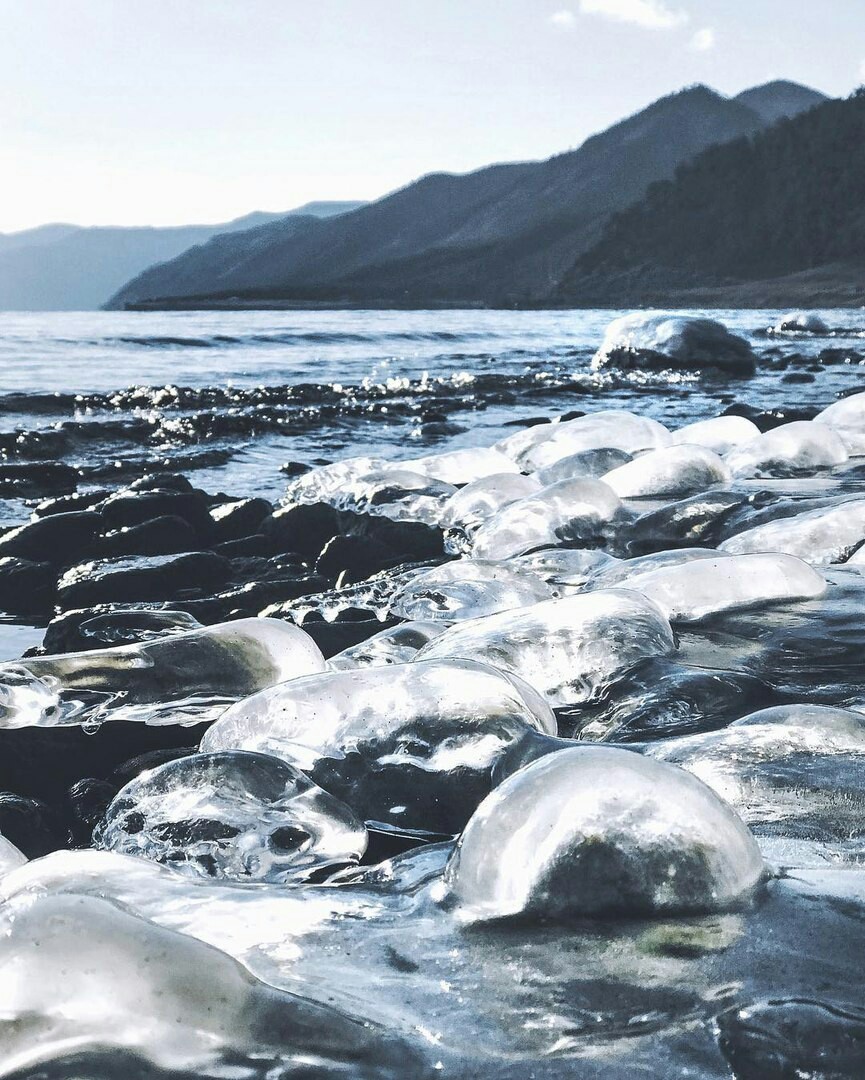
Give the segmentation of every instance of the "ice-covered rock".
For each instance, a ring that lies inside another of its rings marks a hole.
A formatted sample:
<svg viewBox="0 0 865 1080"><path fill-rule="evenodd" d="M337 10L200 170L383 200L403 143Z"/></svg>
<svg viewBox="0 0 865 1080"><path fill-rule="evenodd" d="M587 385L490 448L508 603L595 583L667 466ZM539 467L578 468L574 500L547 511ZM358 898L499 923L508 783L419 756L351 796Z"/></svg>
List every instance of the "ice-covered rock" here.
<svg viewBox="0 0 865 1080"><path fill-rule="evenodd" d="M385 629L362 642L343 650L328 660L326 665L328 670L352 670L366 667L408 663L412 660L418 651L445 630L446 624L427 621L408 621Z"/></svg>
<svg viewBox="0 0 865 1080"><path fill-rule="evenodd" d="M274 988L256 979L241 963L208 944L140 918L101 898L79 895L23 895L0 909L0 1013L3 1019L3 1038L0 1042L0 1074L31 1077L256 1076L306 1073L327 1080L350 1075L365 1080L392 1080L407 1075L427 1076L426 1067L412 1049L371 1022L362 1022L335 1009Z"/></svg>
<svg viewBox="0 0 865 1080"><path fill-rule="evenodd" d="M767 553L694 559L630 574L621 581L621 586L640 592L658 604L672 622L692 622L725 611L762 606L767 604L817 598L825 594L827 587L825 579L803 560L785 554Z"/></svg>
<svg viewBox="0 0 865 1080"><path fill-rule="evenodd" d="M292 480L288 486L284 499L284 503L314 503L319 502L330 503L337 492L360 477L388 466L384 460L368 457L353 457L313 469Z"/></svg>
<svg viewBox="0 0 865 1080"><path fill-rule="evenodd" d="M295 626L268 618L248 618L111 649L27 658L0 666L0 727L53 726L72 724L94 725L109 720L132 720L150 723L194 723L214 718L230 703L281 681L324 670L324 658L312 638Z"/></svg>
<svg viewBox="0 0 865 1080"><path fill-rule="evenodd" d="M751 420L740 416L730 415L716 417L706 420L694 422L672 432L671 437L674 444L682 444L701 445L721 456L760 436L760 430Z"/></svg>
<svg viewBox="0 0 865 1080"><path fill-rule="evenodd" d="M596 696L613 676L647 657L669 655L676 647L669 621L658 606L639 593L623 590L603 590L543 602L530 607L493 615L451 627L418 653L418 660L451 657L463 657L492 664L517 675L542 691L553 705L563 705L587 701Z"/></svg>
<svg viewBox="0 0 865 1080"><path fill-rule="evenodd" d="M780 426L735 449L726 455L725 462L735 477L786 477L841 465L848 460L848 452L841 438L827 424L810 421L795 421Z"/></svg>
<svg viewBox="0 0 865 1080"><path fill-rule="evenodd" d="M860 861L865 854L865 715L859 712L799 703L766 709L749 715L722 730L651 744L647 752L656 759L674 763L693 773L733 806L759 837L778 837L827 842L826 861L845 857Z"/></svg>
<svg viewBox="0 0 865 1080"><path fill-rule="evenodd" d="M666 427L654 420L623 410L601 410L572 420L534 426L508 437L497 444L497 448L517 463L524 470L540 470L576 453L610 448L632 454L645 450L656 449L669 444L670 434Z"/></svg>
<svg viewBox="0 0 865 1080"><path fill-rule="evenodd" d="M865 456L865 391L841 399L826 407L814 418L814 422L826 425L838 434L851 456Z"/></svg>
<svg viewBox="0 0 865 1080"><path fill-rule="evenodd" d="M715 452L698 445L682 444L648 452L604 475L603 481L622 498L655 497L680 498L730 481L731 475L721 458Z"/></svg>
<svg viewBox="0 0 865 1080"><path fill-rule="evenodd" d="M589 479L560 481L536 493L507 506L485 522L473 536L472 557L497 560L529 553L536 549L568 542L595 540L621 510L620 499L604 481Z"/></svg>
<svg viewBox="0 0 865 1080"><path fill-rule="evenodd" d="M543 697L530 685L487 664L449 657L422 662L326 673L278 685L234 705L207 731L201 745L203 751L242 749L271 754L304 769L317 783L345 802L364 819L411 831L457 833L492 784L492 769L507 753L515 753L539 734L555 735L555 717Z"/></svg>
<svg viewBox="0 0 865 1080"><path fill-rule="evenodd" d="M367 832L348 807L310 781L302 772L271 756L241 751L206 753L173 760L141 774L124 786L109 806L93 837L96 847L155 860L191 876L242 882L284 883L302 881L325 868L358 861L367 845Z"/></svg>
<svg viewBox="0 0 865 1080"><path fill-rule="evenodd" d="M419 521L436 525L444 507L457 490L454 486L402 467L390 464L347 480L330 494L330 503L338 509L384 516L399 521Z"/></svg>
<svg viewBox="0 0 865 1080"><path fill-rule="evenodd" d="M466 559L445 564L420 574L401 589L391 603L391 613L409 620L428 620L449 623L476 618L537 603L553 597L553 589L526 567L515 566L513 562Z"/></svg>
<svg viewBox="0 0 865 1080"><path fill-rule="evenodd" d="M506 473L518 473L517 468L508 456L495 448L477 447L479 448L467 448L405 460L397 463L402 468L411 470L450 484L463 485L472 483L495 474Z"/></svg>
<svg viewBox="0 0 865 1080"><path fill-rule="evenodd" d="M601 478L607 473L633 460L631 454L615 448L606 447L578 452L555 462L551 465L541 469L534 475L541 485L548 486L561 480Z"/></svg>
<svg viewBox="0 0 865 1080"><path fill-rule="evenodd" d="M512 565L529 570L552 588L556 596L567 596L579 591L598 574L618 565L621 561L603 551L594 549L545 548L512 560Z"/></svg>
<svg viewBox="0 0 865 1080"><path fill-rule="evenodd" d="M721 323L711 319L663 313L635 312L615 320L608 327L602 344L591 362L594 370L612 367L623 369L662 369L667 368L716 372L733 375L752 375L756 369L756 358L747 340L733 334Z"/></svg>
<svg viewBox="0 0 865 1080"><path fill-rule="evenodd" d="M830 331L828 325L822 317L815 312L798 311L784 315L772 328L771 332L776 334L789 333L806 333L816 335L827 335Z"/></svg>
<svg viewBox="0 0 865 1080"><path fill-rule="evenodd" d="M499 472L470 483L460 490L446 502L438 523L445 528L461 528L468 531L473 530L508 504L534 494L541 490L542 484L533 477L514 472Z"/></svg>
<svg viewBox="0 0 865 1080"><path fill-rule="evenodd" d="M24 864L28 861L26 856L13 844L0 834L0 876Z"/></svg>
<svg viewBox="0 0 865 1080"><path fill-rule="evenodd" d="M446 871L446 880L466 919L481 920L520 916L562 919L589 916L634 916L718 911L748 897L762 881L764 867L757 844L742 821L710 788L683 771L626 751L609 747L586 746L554 752L513 775L487 797L469 821Z"/></svg>
<svg viewBox="0 0 865 1080"><path fill-rule="evenodd" d="M793 555L817 567L846 561L865 539L865 500L858 499L784 518L775 519L735 534L719 544L719 550L731 554L763 552L781 552Z"/></svg>

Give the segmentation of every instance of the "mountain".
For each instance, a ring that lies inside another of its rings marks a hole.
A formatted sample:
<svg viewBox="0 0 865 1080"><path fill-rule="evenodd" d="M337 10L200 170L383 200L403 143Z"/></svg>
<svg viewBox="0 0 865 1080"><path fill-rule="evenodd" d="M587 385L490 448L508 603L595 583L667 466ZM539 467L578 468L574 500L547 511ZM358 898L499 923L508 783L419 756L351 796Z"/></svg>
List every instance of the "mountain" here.
<svg viewBox="0 0 865 1080"><path fill-rule="evenodd" d="M158 228L82 227L65 224L52 224L11 234L0 234L0 310L85 310L98 308L128 279L153 263L171 259L192 246L206 241L213 235L244 231L283 219L286 214L255 212L227 223ZM363 204L355 202L314 202L290 212L288 216L301 215L312 220L346 212Z"/></svg>
<svg viewBox="0 0 865 1080"><path fill-rule="evenodd" d="M807 87L786 80L777 80L742 92L734 98L757 113L765 123L771 125L782 119L791 118L827 100L826 95Z"/></svg>
<svg viewBox="0 0 865 1080"><path fill-rule="evenodd" d="M557 290L554 299L586 306L722 304L792 306L809 294L814 303L842 305L864 303L865 288L865 89L847 99L830 101L754 136L710 149L679 169L674 180L654 185L642 201L610 220L597 244L578 259Z"/></svg>
<svg viewBox="0 0 865 1080"><path fill-rule="evenodd" d="M213 302L361 303L415 306L431 303L509 305L542 302L577 256L597 241L606 220L641 197L651 182L672 177L677 167L711 145L754 134L767 123L754 108L700 85L657 101L644 110L586 141L579 149L543 161L494 165L466 175L431 174L384 198L341 217L286 232L279 224L213 241L132 279L112 300L110 306L197 306ZM789 107L790 86L772 83L758 92L761 109ZM804 97L817 94L801 88Z"/></svg>

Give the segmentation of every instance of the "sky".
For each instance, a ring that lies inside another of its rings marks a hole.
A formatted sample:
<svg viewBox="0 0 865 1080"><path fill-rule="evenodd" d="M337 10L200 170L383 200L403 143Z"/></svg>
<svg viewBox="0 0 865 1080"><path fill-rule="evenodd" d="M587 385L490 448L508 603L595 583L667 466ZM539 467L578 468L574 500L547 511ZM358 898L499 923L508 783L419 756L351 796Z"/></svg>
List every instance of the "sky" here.
<svg viewBox="0 0 865 1080"><path fill-rule="evenodd" d="M865 2L859 0L477 0L0 0L0 233L54 221L124 225L220 222L256 210L281 211L317 199L374 199L430 171L464 172L497 161L543 158L579 145L586 137L682 86L702 81L728 95L777 77L795 80L843 96L865 81Z"/></svg>

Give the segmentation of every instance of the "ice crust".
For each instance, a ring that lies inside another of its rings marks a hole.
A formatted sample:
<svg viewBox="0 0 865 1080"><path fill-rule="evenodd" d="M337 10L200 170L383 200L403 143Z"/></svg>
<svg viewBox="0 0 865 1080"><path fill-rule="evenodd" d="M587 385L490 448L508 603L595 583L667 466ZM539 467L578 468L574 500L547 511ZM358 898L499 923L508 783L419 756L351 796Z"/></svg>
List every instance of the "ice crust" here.
<svg viewBox="0 0 865 1080"><path fill-rule="evenodd" d="M593 358L592 365L596 371L609 367L661 367L722 372L734 375L749 375L755 372L756 358L746 340L733 334L717 320L665 313L635 312L613 321L607 328L602 345Z"/></svg>
<svg viewBox="0 0 865 1080"><path fill-rule="evenodd" d="M657 497L680 498L717 485L729 483L731 475L721 458L711 450L698 445L680 444L644 454L606 474L602 479L620 498Z"/></svg>

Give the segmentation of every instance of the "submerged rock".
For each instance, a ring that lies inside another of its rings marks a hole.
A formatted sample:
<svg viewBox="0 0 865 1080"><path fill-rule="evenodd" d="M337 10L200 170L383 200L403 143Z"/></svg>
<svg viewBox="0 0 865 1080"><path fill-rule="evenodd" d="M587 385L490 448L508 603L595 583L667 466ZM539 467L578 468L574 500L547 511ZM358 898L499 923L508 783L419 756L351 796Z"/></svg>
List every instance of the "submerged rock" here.
<svg viewBox="0 0 865 1080"><path fill-rule="evenodd" d="M592 360L592 369L601 370L608 367L646 369L671 368L745 376L753 375L756 369L756 357L745 339L733 334L721 323L711 319L658 313L635 312L617 319L609 325L602 344Z"/></svg>
<svg viewBox="0 0 865 1080"><path fill-rule="evenodd" d="M318 787L297 769L271 756L239 751L226 751L180 758L140 774L123 788L112 801L94 835L95 847L152 859L191 876L245 882L287 883L301 881L326 868L357 861L366 849L367 831L344 804Z"/></svg>
<svg viewBox="0 0 865 1080"><path fill-rule="evenodd" d="M670 655L677 646L668 620L657 604L638 593L621 590L603 590L557 599L463 623L450 628L419 652L418 660L464 657L495 665L526 680L543 693L552 705L565 705L592 700L612 677L647 657Z"/></svg>
<svg viewBox="0 0 865 1080"><path fill-rule="evenodd" d="M505 781L484 801L467 824L444 876L464 918L473 921L519 916L558 919L613 915L622 917L718 911L749 898L763 879L764 869L758 846L745 825L707 786L684 772L620 749L584 746L557 752L532 763Z"/></svg>
<svg viewBox="0 0 865 1080"><path fill-rule="evenodd" d="M204 752L239 749L271 754L302 768L321 786L348 804L363 819L406 831L453 833L460 829L492 785L492 770L508 753L519 753L541 735L556 735L555 719L547 703L531 686L488 665L464 659L449 659L330 672L287 682L246 699L229 708L207 732L200 746Z"/></svg>

